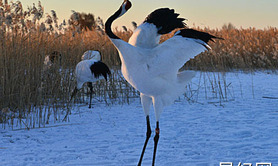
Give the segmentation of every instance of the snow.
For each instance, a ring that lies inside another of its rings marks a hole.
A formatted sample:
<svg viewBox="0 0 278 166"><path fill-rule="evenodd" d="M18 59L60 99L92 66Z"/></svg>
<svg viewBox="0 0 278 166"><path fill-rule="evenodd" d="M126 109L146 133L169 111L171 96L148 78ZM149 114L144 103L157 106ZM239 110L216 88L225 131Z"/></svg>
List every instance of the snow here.
<svg viewBox="0 0 278 166"><path fill-rule="evenodd" d="M226 73L224 77L227 84L227 99L212 98L208 78L204 84L203 76L218 77L219 73L203 73L199 72L190 85L193 90L199 89L188 102L183 96L172 105L165 108L160 121L160 137L156 159L156 166L184 166L188 165L201 166L219 166L221 162L231 162L235 165L249 163L255 164L261 162L270 163L274 166L278 164L278 96L277 75L259 71L254 74L236 73ZM39 128L28 130L23 130L0 129L0 165L14 166L19 165L71 165L81 165L106 166L122 165L126 166L137 165L145 138L146 122L139 98L128 105L107 105L103 103L95 103L93 109L88 109L87 105L76 105L72 111L69 122L51 124L44 128ZM151 119L152 135L145 153L142 165L151 165L152 160L155 120L153 111L151 111Z"/></svg>

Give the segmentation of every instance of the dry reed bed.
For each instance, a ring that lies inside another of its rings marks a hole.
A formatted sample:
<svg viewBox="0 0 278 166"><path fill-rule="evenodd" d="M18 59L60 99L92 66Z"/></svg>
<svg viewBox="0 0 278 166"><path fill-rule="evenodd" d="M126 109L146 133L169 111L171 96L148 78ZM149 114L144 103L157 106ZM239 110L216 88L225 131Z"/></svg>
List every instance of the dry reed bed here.
<svg viewBox="0 0 278 166"><path fill-rule="evenodd" d="M46 15L47 20L43 21L41 19L44 14L43 8L39 2L38 7L34 6L24 11L20 2L10 4L4 3L0 0L0 111L0 123L6 122L9 118L9 123L16 124L12 119L17 119L17 124L23 125L28 128L47 124L51 115L54 115L53 121L59 120L63 111L72 107L67 103L72 89L75 83L73 73L75 65L79 62L82 54L89 49L94 50L98 50L102 53L103 61L112 68L119 68L120 62L117 51L107 37L103 31L103 24L98 24L98 30L94 29L93 31L80 30L79 25L71 25L64 22L58 26L56 13L52 10L52 15ZM225 71L237 69L249 70L264 69L278 69L278 37L277 28L270 27L263 30L253 29L255 28L243 29L230 28L214 29L207 28L203 29L197 28L196 29L208 32L214 35L224 38L226 40L216 40L216 42L211 44L212 50L199 55L194 59L185 64L185 68L209 71ZM114 72L108 83L100 82L95 85L95 98L110 104L117 103L127 103L135 96L139 95L122 77L118 70ZM43 65L44 57L54 51L59 51L62 55L62 62L61 66L55 66L48 72L43 71ZM130 30L120 30L116 29L116 34L126 41L133 32ZM166 40L174 33L162 36L162 41ZM214 78L216 82L220 82L221 78ZM79 94L79 102L83 95Z"/></svg>

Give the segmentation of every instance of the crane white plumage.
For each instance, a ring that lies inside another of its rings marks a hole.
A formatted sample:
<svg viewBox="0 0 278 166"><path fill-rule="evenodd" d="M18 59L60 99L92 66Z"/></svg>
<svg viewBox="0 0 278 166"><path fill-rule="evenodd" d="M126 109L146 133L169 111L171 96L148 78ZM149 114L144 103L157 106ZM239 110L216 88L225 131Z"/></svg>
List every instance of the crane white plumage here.
<svg viewBox="0 0 278 166"><path fill-rule="evenodd" d="M98 52L100 51L87 50L83 55L81 59L83 59L76 66L75 72L77 85L72 93L70 101L72 100L72 99L76 94L79 89L81 89L84 83L88 83L88 87L90 88L90 97L89 108L91 108L91 103L93 91L93 87L92 83L102 79L105 79L107 82L107 76L111 74L111 72L107 65L105 63L101 62L101 54Z"/></svg>
<svg viewBox="0 0 278 166"><path fill-rule="evenodd" d="M82 56L81 58L82 62L84 60L94 59L98 61L102 60L101 59L101 56L99 51L95 50L87 50L89 51L85 51Z"/></svg>
<svg viewBox="0 0 278 166"><path fill-rule="evenodd" d="M113 15L109 17L105 24L105 30L110 39L118 51L122 63L121 70L124 77L132 86L140 92L142 106L146 117L147 125L147 131L146 138L138 165L141 165L146 146L151 135L151 130L149 118L150 107L153 103L156 121L156 127L154 141L154 149L152 166L155 162L156 151L159 138L159 122L163 107L171 104L180 95L184 93L186 84L195 76L195 73L191 71L185 71L179 72L179 69L189 60L193 58L197 55L209 49L208 41L213 41L213 38L220 39L207 33L185 28L184 18L178 18L179 14L176 14L173 9L165 8L157 9L149 15L141 25L139 25L130 38L128 43L122 40L112 32L111 28L112 22L127 12L131 7L131 2L128 0L124 0L121 6ZM177 28L182 28L171 38L160 44L160 36L168 33Z"/></svg>

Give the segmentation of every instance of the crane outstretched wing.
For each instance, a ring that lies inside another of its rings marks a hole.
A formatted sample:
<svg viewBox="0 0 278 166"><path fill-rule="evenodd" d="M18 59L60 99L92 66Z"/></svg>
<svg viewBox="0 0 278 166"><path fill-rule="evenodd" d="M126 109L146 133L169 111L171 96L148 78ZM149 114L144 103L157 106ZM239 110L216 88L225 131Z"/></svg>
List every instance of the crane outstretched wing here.
<svg viewBox="0 0 278 166"><path fill-rule="evenodd" d="M147 63L148 66L152 66L148 69L153 71L149 72L154 74L153 76L165 75L169 74L170 75L177 74L179 69L188 61L196 56L201 53L209 49L208 41L213 41L213 38L219 38L204 32L197 31L192 29L183 29L175 33L173 37L167 40L156 47L152 49L151 54Z"/></svg>
<svg viewBox="0 0 278 166"><path fill-rule="evenodd" d="M161 8L154 11L147 16L144 22L145 23L149 23L154 24L157 28L158 31L156 32L159 34L165 34L169 33L175 29L178 28L183 28L187 25L182 21L186 20L183 18L178 18L179 14L175 13L174 9L165 8Z"/></svg>
<svg viewBox="0 0 278 166"><path fill-rule="evenodd" d="M186 24L182 21L186 20L183 18L178 18L179 14L175 13L174 9L165 8L161 8L154 11L147 16L143 23L138 26L134 31L132 35L129 40L129 44L130 44L137 47L146 48L151 48L155 47L159 44L160 36L164 34L166 34L172 31L177 28L185 28Z"/></svg>

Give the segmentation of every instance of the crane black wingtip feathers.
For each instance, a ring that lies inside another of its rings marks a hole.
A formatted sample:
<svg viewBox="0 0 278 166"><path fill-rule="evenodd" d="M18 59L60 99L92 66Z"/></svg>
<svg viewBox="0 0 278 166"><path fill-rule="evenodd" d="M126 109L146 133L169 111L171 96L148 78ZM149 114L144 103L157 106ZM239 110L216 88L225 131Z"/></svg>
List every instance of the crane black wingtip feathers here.
<svg viewBox="0 0 278 166"><path fill-rule="evenodd" d="M154 11L146 17L145 21L144 22L150 23L154 24L157 28L158 30L158 34L165 34L169 33L175 29L178 28L182 28L186 27L186 23L182 22L187 19L182 18L178 18L179 14L175 13L174 9L165 8L161 8Z"/></svg>
<svg viewBox="0 0 278 166"><path fill-rule="evenodd" d="M192 29L182 29L177 32L176 31L176 35L179 35L183 37L188 38L196 39L196 42L202 45L208 50L212 49L211 48L208 44L209 41L215 42L214 39L217 39L224 40L223 38L214 36L208 33L199 31Z"/></svg>
<svg viewBox="0 0 278 166"><path fill-rule="evenodd" d="M224 40L223 38L214 36L208 33L199 31L192 29L182 29L176 34L179 35L180 35L184 37L196 39L202 40L203 42L208 43L209 41L216 42L212 39L217 39Z"/></svg>

